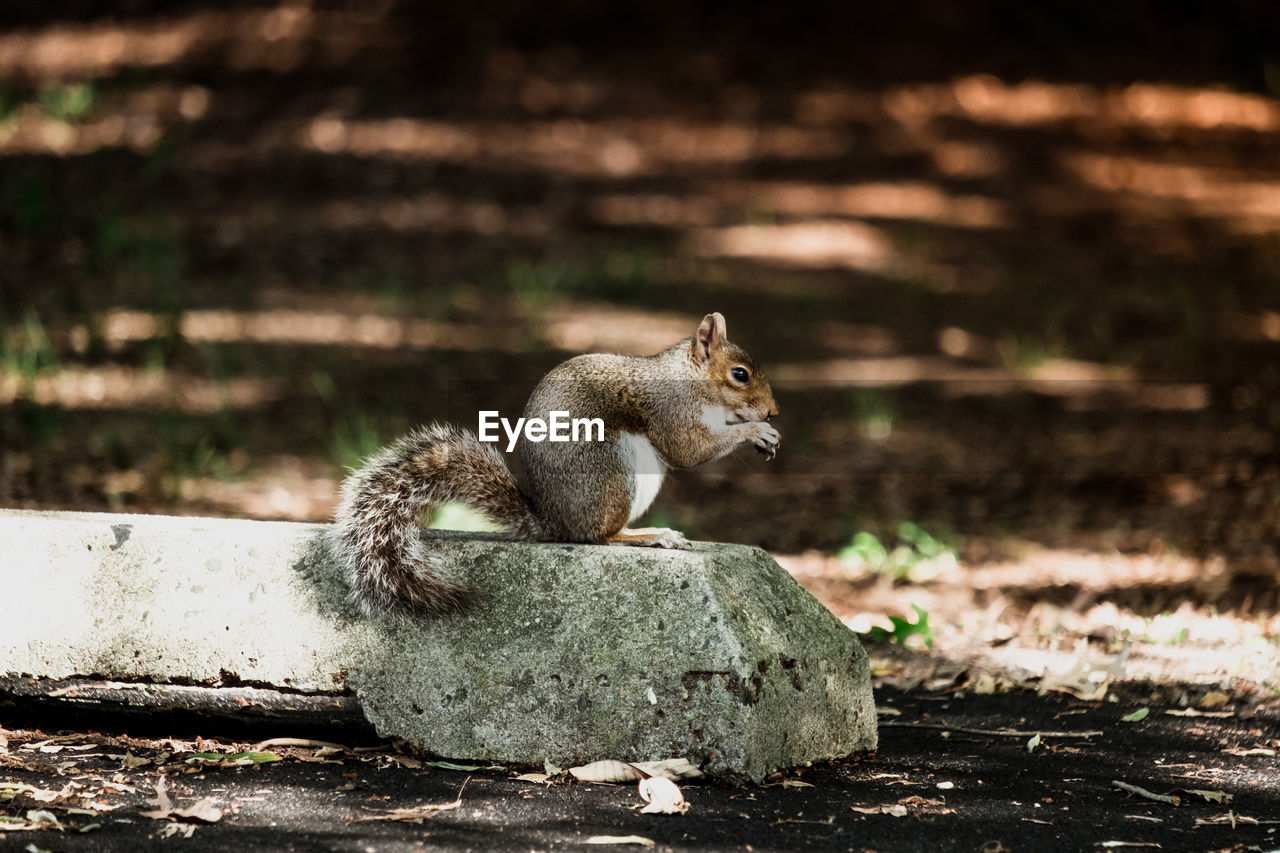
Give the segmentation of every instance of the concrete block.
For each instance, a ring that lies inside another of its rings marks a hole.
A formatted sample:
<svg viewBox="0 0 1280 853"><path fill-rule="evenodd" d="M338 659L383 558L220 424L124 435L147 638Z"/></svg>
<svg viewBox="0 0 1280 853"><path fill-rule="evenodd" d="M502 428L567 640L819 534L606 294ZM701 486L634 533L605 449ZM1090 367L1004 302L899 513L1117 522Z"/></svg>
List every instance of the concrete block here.
<svg viewBox="0 0 1280 853"><path fill-rule="evenodd" d="M206 685L253 685L311 694L355 693L376 729L448 758L567 766L606 757L637 761L686 756L714 774L756 780L777 769L876 748L876 730L866 654L854 636L759 548L701 543L688 552L618 547L515 543L443 533L423 534L476 593L475 605L466 615L428 622L393 616L369 619L349 604L333 558L328 525L127 515L0 511L0 557L5 595L0 601L0 675L55 679L79 677Z"/></svg>

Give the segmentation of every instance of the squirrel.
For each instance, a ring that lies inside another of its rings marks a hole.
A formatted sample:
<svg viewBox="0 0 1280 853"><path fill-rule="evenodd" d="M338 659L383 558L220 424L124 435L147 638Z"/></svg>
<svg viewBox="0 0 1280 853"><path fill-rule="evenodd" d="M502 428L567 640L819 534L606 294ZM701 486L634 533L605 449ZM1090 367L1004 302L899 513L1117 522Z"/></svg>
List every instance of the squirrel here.
<svg viewBox="0 0 1280 853"><path fill-rule="evenodd" d="M461 501L504 527L516 541L633 545L685 549L692 547L681 533L667 528L625 529L649 508L669 468L689 468L722 457L746 442L773 460L780 443L780 433L766 420L780 414L767 378L746 352L728 340L724 316L715 312L703 318L694 335L655 355L640 357L598 353L576 356L554 368L534 387L523 416L547 419L552 411L603 421L603 441L520 441L519 454L527 475L528 491L522 491L497 449L462 428L438 424L416 429L378 452L344 481L335 520L338 551L355 599L366 612L395 611L434 617L461 610L468 601L468 589L443 577L441 561L422 546L418 521L433 507L445 501Z"/></svg>

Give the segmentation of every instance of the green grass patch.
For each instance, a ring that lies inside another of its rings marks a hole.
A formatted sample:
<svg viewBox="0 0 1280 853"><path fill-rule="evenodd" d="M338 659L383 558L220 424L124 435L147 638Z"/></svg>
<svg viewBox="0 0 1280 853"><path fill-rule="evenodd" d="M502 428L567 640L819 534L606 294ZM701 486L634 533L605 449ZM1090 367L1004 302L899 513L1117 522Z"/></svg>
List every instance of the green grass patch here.
<svg viewBox="0 0 1280 853"><path fill-rule="evenodd" d="M909 644L913 638L919 638L926 648L933 648L934 638L929 622L928 612L914 603L912 607L915 613L915 621L899 616L889 616L891 627L887 629L876 625L860 636L870 642L889 642L905 646Z"/></svg>
<svg viewBox="0 0 1280 853"><path fill-rule="evenodd" d="M877 535L868 531L857 532L852 538L850 544L839 551L836 556L845 566L863 567L877 574L889 574L896 580L917 582L939 576L955 568L957 562L956 549L934 537L917 524L905 520L897 526L897 543L892 547L886 546Z"/></svg>

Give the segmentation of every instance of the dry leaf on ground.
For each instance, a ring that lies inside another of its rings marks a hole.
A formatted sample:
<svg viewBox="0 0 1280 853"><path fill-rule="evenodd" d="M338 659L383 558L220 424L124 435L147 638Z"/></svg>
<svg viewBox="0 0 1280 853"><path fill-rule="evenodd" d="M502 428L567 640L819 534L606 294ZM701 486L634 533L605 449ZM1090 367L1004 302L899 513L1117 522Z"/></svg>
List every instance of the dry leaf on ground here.
<svg viewBox="0 0 1280 853"><path fill-rule="evenodd" d="M677 758L653 762L624 762L616 760L603 760L572 768L568 771L577 781L597 783L626 783L650 777L663 778L673 782L685 779L699 779L704 777L703 772L685 758Z"/></svg>
<svg viewBox="0 0 1280 853"><path fill-rule="evenodd" d="M647 804L640 813L653 814L685 814L691 806L684 798L681 789L673 782L663 777L651 777L640 781L638 788L641 797Z"/></svg>
<svg viewBox="0 0 1280 853"><path fill-rule="evenodd" d="M1208 710L1223 707L1229 703L1231 698L1227 693L1219 691L1210 691L1203 696L1198 704L1200 708Z"/></svg>
<svg viewBox="0 0 1280 853"><path fill-rule="evenodd" d="M587 838L585 843L591 845L634 845L646 847L655 847L655 842L651 839L639 835L618 836L598 835Z"/></svg>
<svg viewBox="0 0 1280 853"><path fill-rule="evenodd" d="M582 782L605 783L622 783L636 781L643 778L643 774L634 767L624 762L616 760L601 760L577 767L570 768L568 772L576 779Z"/></svg>
<svg viewBox="0 0 1280 853"><path fill-rule="evenodd" d="M212 797L206 797L185 808L175 808L167 793L165 777L161 775L156 784L156 799L146 801L152 805L156 805L156 809L139 812L141 816L156 819L185 818L211 823L221 820L223 813Z"/></svg>
<svg viewBox="0 0 1280 853"><path fill-rule="evenodd" d="M850 806L851 810L860 814L873 815L878 815L882 814L897 817L905 817L908 813L907 807L901 804L896 804L871 806Z"/></svg>
<svg viewBox="0 0 1280 853"><path fill-rule="evenodd" d="M414 823L420 823L433 817L440 812L456 809L462 805L460 799L444 804L425 804L420 806L399 808L390 811L350 818L349 822L367 822L380 821Z"/></svg>
<svg viewBox="0 0 1280 853"><path fill-rule="evenodd" d="M686 758L673 758L659 761L645 762L631 762L631 766L650 776L664 778L674 782L686 779L702 779L706 775Z"/></svg>

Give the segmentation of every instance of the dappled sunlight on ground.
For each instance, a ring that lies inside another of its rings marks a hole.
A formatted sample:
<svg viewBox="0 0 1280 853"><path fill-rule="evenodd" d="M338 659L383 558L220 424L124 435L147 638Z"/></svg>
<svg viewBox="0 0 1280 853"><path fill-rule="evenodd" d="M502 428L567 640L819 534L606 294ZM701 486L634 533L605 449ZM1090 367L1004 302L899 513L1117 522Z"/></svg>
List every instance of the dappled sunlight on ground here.
<svg viewBox="0 0 1280 853"><path fill-rule="evenodd" d="M358 14L325 12L310 8L307 3L287 2L268 9L211 10L131 22L60 23L0 34L0 74L7 78L38 79L108 75L139 67L168 67L189 62L212 62L240 70L261 69L286 72L317 61L337 64L347 60L380 32L378 27L388 8L374 6Z"/></svg>
<svg viewBox="0 0 1280 853"><path fill-rule="evenodd" d="M719 184L713 187L715 197L740 202L747 201L760 207L791 215L806 216L836 215L861 218L904 219L965 228L999 228L1009 226L1008 210L999 201L979 195L952 195L935 185L916 182L891 183L883 182L843 185L824 185L795 182L744 182Z"/></svg>
<svg viewBox="0 0 1280 853"><path fill-rule="evenodd" d="M781 389L800 390L807 386L862 388L890 387L929 382L948 397L1006 395L1015 392L1028 392L1062 399L1065 407L1072 411L1118 407L1173 411L1197 411L1209 407L1209 387L1202 383L1158 382L1140 377L1134 369L1057 358L1025 367L998 365L975 367L968 361L936 356L847 358L800 364L783 363L771 369L770 375Z"/></svg>
<svg viewBox="0 0 1280 853"><path fill-rule="evenodd" d="M302 521L326 519L331 515L338 483L329 465L312 459L285 454L257 460L255 476L248 479L183 478L180 485L180 496L184 505L201 514L215 514L235 517Z"/></svg>
<svg viewBox="0 0 1280 853"><path fill-rule="evenodd" d="M902 582L822 554L776 555L778 561L846 623L859 632L889 625L885 614L902 615L914 622L913 605L924 609L938 649L946 649L954 678L956 660L969 666L969 681L984 673L1015 682L1067 673L1085 656L1098 666L1111 665L1110 680L1175 678L1194 683L1227 686L1235 682L1280 689L1273 664L1280 649L1280 619L1274 594L1264 600L1232 593L1227 565L1221 559L1204 561L1173 555L1120 555L1034 547L1015 560L987 563L960 563L939 577L923 582ZM892 656L907 663L904 678L933 678L941 658L927 652L920 636L906 641L918 658L903 650Z"/></svg>
<svg viewBox="0 0 1280 853"><path fill-rule="evenodd" d="M1132 214L1158 219L1164 217L1210 217L1223 220L1232 231L1247 234L1280 233L1280 180L1260 180L1258 174L1246 171L1197 166L1131 157L1082 153L1063 155L1062 164L1089 185L1115 196L1121 209ZM1280 175L1279 168L1272 176Z"/></svg>
<svg viewBox="0 0 1280 853"><path fill-rule="evenodd" d="M748 225L706 230L693 239L693 250L703 256L745 258L806 267L835 267L871 273L891 273L899 258L890 241L881 229L863 223L828 220L812 220L805 222L763 226Z"/></svg>
<svg viewBox="0 0 1280 853"><path fill-rule="evenodd" d="M507 169L528 168L583 177L628 178L671 174L692 167L739 164L760 159L792 159L839 156L847 143L843 134L785 125L759 125L752 123L714 123L658 118L536 120L490 123L425 121L402 118L374 122L322 117L300 132L297 143L303 148L323 152L472 164Z"/></svg>
<svg viewBox="0 0 1280 853"><path fill-rule="evenodd" d="M1243 130L1261 133L1280 131L1280 107L1274 98L1209 89L1141 82L1111 88L1040 81L1009 83L987 73L960 77L950 83L910 85L888 91L879 100L886 113L903 124L918 125L939 118L961 116L979 123L1020 127L1069 123L1100 136L1114 128L1143 130L1166 134L1190 130ZM843 103L839 93L833 93L823 111L828 121L842 114L858 114L866 108L857 96Z"/></svg>
<svg viewBox="0 0 1280 853"><path fill-rule="evenodd" d="M381 314L289 309L268 309L259 311L193 310L184 312L175 332L183 340L193 343L320 345L385 349L418 349L441 348L476 351L508 348L523 349L519 342L496 338L488 331L476 325L451 324L386 316ZM153 340L163 333L163 325L155 315L140 311L116 309L103 314L99 333L104 345L110 349L120 349L126 344Z"/></svg>
<svg viewBox="0 0 1280 853"><path fill-rule="evenodd" d="M336 199L304 213L291 221L290 227L310 231L325 229L334 231L388 229L401 232L466 233L481 235L503 235L530 238L544 237L552 230L552 224L545 211L535 207L502 206L492 203L453 198L438 192L432 192L413 198L399 196L348 200Z"/></svg>
<svg viewBox="0 0 1280 853"><path fill-rule="evenodd" d="M787 565L846 618L906 611L909 597L937 615L940 643L1008 655L1070 655L1076 638L1144 637L1135 667L1238 646L1249 656L1278 632L1265 581L1280 572L1280 159L1280 97L1271 60L1194 17L1136 15L1139 44L1107 41L1093 11L1071 11L1084 37L1037 26L1039 12L980 8L949 24L939 6L876 11L818 7L796 35L766 7L740 7L738 24L694 6L506 8L504 14L383 4L252 3L233 7L198 2L176 7L135 4L108 17L92 4L33 6L0 39L0 504L328 519L344 467L412 424L487 407L517 412L536 379L571 352L653 353L685 337L713 309L766 370L778 392L783 451L768 465L746 453L672 478L651 513L699 538L744 541L784 553L821 550ZM966 547L958 574L907 587L835 570L831 555L859 531L890 530L904 520L951 532ZM1150 47L1195 44L1194 62Z"/></svg>
<svg viewBox="0 0 1280 853"><path fill-rule="evenodd" d="M432 322L374 314L276 308L253 311L215 310L192 310L184 312L175 332L182 340L193 343L316 345L382 349L443 349L467 351L522 351L528 346L511 324L498 322L490 325ZM652 354L691 334L694 320L683 314L620 307L606 304L576 303L573 308L551 307L542 316L542 334L549 345L567 351L613 351L632 354ZM97 332L104 347L117 352L127 345L151 341L165 333L163 322L152 313L116 308L103 314ZM72 334L80 349L87 347L89 332L82 327ZM249 400L243 394L230 396L228 405L244 405ZM115 384L123 382L128 374L120 374ZM16 381L11 395L18 394Z"/></svg>
<svg viewBox="0 0 1280 853"><path fill-rule="evenodd" d="M55 373L28 381L13 375L0 376L0 405L11 405L18 401L27 401L37 405L75 409L112 409L128 407L154 411L170 410L195 414L210 414L225 409L253 409L283 397L283 390L280 381L242 377L213 379L170 370L162 372L119 366L61 368Z"/></svg>
<svg viewBox="0 0 1280 853"><path fill-rule="evenodd" d="M701 320L682 314L579 302L570 307L560 307L548 310L544 316L546 340L554 347L571 352L605 351L636 355L646 355L661 351L675 342L692 335L695 329L691 324Z"/></svg>

